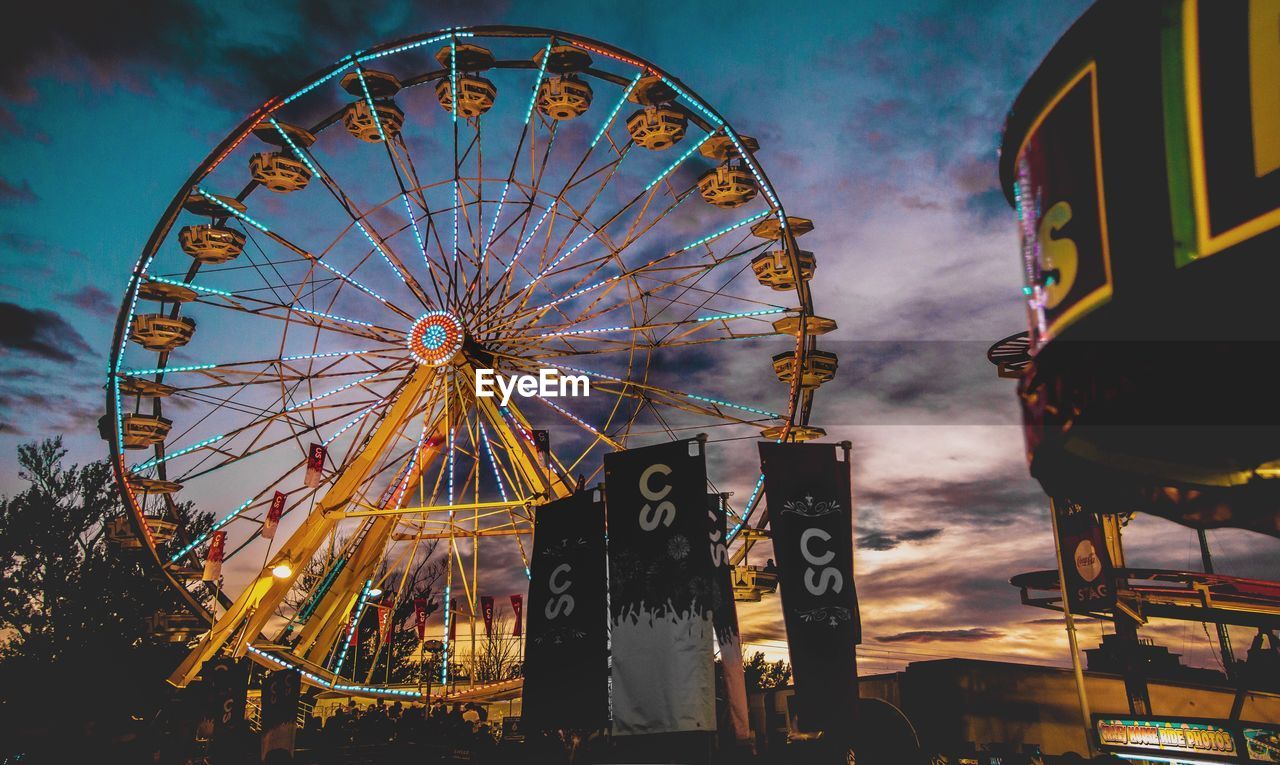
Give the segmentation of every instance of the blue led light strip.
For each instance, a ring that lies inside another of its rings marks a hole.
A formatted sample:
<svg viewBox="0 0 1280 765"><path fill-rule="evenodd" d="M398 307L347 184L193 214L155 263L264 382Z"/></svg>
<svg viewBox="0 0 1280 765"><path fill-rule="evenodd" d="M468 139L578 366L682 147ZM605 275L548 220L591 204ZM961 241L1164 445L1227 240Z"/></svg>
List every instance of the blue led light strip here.
<svg viewBox="0 0 1280 765"><path fill-rule="evenodd" d="M324 393L317 395L298 403L286 407L283 412L291 412L315 402L353 387L361 384L382 374L383 372L379 371L356 380Z"/></svg>
<svg viewBox="0 0 1280 765"><path fill-rule="evenodd" d="M331 436L323 441L322 445L327 446L339 436L366 416L374 409L386 402L387 398L383 397L359 412L336 432Z"/></svg>
<svg viewBox="0 0 1280 765"><path fill-rule="evenodd" d="M131 468L131 472L143 470L160 464L217 442L225 438L225 433L199 442L191 446L166 455L162 458L152 458Z"/></svg>
<svg viewBox="0 0 1280 765"><path fill-rule="evenodd" d="M356 57L357 61L362 62L402 52L408 50L420 47L454 37L473 37L475 33L457 31L439 35L415 42L406 44L380 52L363 54Z"/></svg>
<svg viewBox="0 0 1280 765"><path fill-rule="evenodd" d="M776 307L771 309L716 315L710 315L699 317L693 320L695 322L708 322L741 318L776 314L786 312L788 309L781 307Z"/></svg>
<svg viewBox="0 0 1280 765"><path fill-rule="evenodd" d="M558 332L542 333L533 336L538 337L551 337L572 336L594 334L617 331L628 331L634 329L638 329L625 325L619 326L593 329L571 330Z"/></svg>
<svg viewBox="0 0 1280 765"><path fill-rule="evenodd" d="M586 429L596 435L608 440L608 437L577 416L538 394L537 398L543 403L558 411Z"/></svg>
<svg viewBox="0 0 1280 765"><path fill-rule="evenodd" d="M764 475L762 471L759 476L748 500L744 507L744 513L749 513L754 506L756 498L760 491L764 480ZM726 543L731 542L740 529L748 521L748 516L744 514L738 522L726 535Z"/></svg>
<svg viewBox="0 0 1280 765"><path fill-rule="evenodd" d="M645 191L649 191L654 186L658 184L698 150L705 142L711 138L711 134L708 134L688 150L679 158L669 166L658 176L645 186Z"/></svg>
<svg viewBox="0 0 1280 765"><path fill-rule="evenodd" d="M775 418L782 417L778 413L738 404L731 402L679 391L665 391L667 392L680 395L695 400L734 408ZM588 375L589 376L624 383L630 383L629 380L594 371L548 362L542 362L547 366Z"/></svg>
<svg viewBox="0 0 1280 765"><path fill-rule="evenodd" d="M217 364L199 364L195 365L178 366L148 369L130 369L121 371L119 375L130 377L137 377L168 373L196 371L214 368L220 366Z"/></svg>
<svg viewBox="0 0 1280 765"><path fill-rule="evenodd" d="M366 599L372 586L372 579L367 579L355 607L353 617L344 639L340 654L333 671L336 676L340 673L351 643L353 635L358 628L366 603Z"/></svg>
<svg viewBox="0 0 1280 765"><path fill-rule="evenodd" d="M265 233L270 233L269 229L265 226L244 213L227 204L220 199L206 191L201 187L197 187L197 192L211 202L224 209L232 215L246 222Z"/></svg>
<svg viewBox="0 0 1280 765"><path fill-rule="evenodd" d="M186 288L201 292L229 297L233 297L232 293L222 290L202 286L158 276L148 275L147 277L150 281L162 283Z"/></svg>
<svg viewBox="0 0 1280 765"><path fill-rule="evenodd" d="M373 324L366 322L300 307L301 306L285 306L290 310L334 320L340 321L366 327L373 328Z"/></svg>
<svg viewBox="0 0 1280 765"><path fill-rule="evenodd" d="M762 211L721 230L686 245L674 252L678 253L686 251L711 241L740 227L756 221L769 215L771 211Z"/></svg>
<svg viewBox="0 0 1280 765"><path fill-rule="evenodd" d="M209 537L212 533L217 531L239 515L252 504L255 498L251 498L232 511L214 524L206 531L180 550L170 558L169 563L174 563L196 547Z"/></svg>
<svg viewBox="0 0 1280 765"><path fill-rule="evenodd" d="M601 127L592 141L590 145L589 149L593 149L598 143L612 124L613 121L642 76L643 72L638 72L627 86L618 102L610 113L608 118Z"/></svg>

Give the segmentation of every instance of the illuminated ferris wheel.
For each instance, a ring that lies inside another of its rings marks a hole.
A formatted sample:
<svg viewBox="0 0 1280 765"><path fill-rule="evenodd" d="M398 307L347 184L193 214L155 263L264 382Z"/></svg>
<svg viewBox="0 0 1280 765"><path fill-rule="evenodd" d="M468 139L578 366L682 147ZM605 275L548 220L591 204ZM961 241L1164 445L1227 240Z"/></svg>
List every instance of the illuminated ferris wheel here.
<svg viewBox="0 0 1280 765"><path fill-rule="evenodd" d="M130 512L113 534L144 550L212 627L171 679L183 686L216 654L247 654L268 666L299 666L310 683L357 692L400 694L344 667L346 639L376 589L396 598L398 573L422 555L435 554L444 569L442 680L455 655L445 624L476 619L478 594L505 573L525 577L535 507L600 479L600 453L705 432L726 457L749 455L757 439L808 439L824 434L808 424L813 392L835 372L836 358L815 344L835 323L814 314L808 285L816 260L795 243L813 224L787 215L754 154L758 147L678 80L632 54L572 34L532 28L480 27L418 35L353 54L252 113L195 171L161 218L129 280L110 358L104 431ZM176 523L179 502L216 513L228 564L211 614L190 594L212 534L193 535ZM758 524L759 479L741 485L731 521L742 550ZM319 561L323 570L304 587L298 573ZM264 537L274 505L280 532ZM485 395L478 395L477 377L494 382Z"/></svg>

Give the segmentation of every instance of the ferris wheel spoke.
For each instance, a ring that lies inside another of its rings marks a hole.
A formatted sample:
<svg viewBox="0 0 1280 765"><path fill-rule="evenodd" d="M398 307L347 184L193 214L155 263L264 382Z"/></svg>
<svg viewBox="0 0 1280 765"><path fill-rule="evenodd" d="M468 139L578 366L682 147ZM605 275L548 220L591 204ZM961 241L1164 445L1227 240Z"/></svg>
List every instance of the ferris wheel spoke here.
<svg viewBox="0 0 1280 765"><path fill-rule="evenodd" d="M423 305L429 307L430 300L411 272L387 244L384 237L376 233L367 217L342 189L335 179L323 169L310 151L298 145L274 118L268 118L271 124L294 153L322 183L351 219L352 225L356 226L397 276ZM369 109L385 142L380 119L369 98ZM410 215L410 222L417 234L416 223ZM365 95L368 99L368 91L366 86ZM360 83L364 84L362 72Z"/></svg>
<svg viewBox="0 0 1280 765"><path fill-rule="evenodd" d="M344 282L369 296L403 318L412 320L414 317L350 275L325 261L321 255L317 255L295 244L277 232L225 203L202 188L197 187L197 191L209 201L220 205L243 222L249 224L286 249L308 260L332 273Z"/></svg>

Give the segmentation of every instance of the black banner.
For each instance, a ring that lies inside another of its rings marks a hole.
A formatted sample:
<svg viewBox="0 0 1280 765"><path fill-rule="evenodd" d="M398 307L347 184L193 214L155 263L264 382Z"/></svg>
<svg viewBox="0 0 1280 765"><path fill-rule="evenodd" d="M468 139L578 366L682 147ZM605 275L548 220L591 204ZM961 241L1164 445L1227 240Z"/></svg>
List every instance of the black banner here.
<svg viewBox="0 0 1280 765"><path fill-rule="evenodd" d="M712 619L716 574L709 543L711 527L706 508L707 479L703 444L696 440L686 440L604 455L609 529L609 572L612 661L612 688L613 734L624 735L696 731L712 732L715 728L713 637Z"/></svg>
<svg viewBox="0 0 1280 765"><path fill-rule="evenodd" d="M300 670L294 669L281 669L266 674L263 683L261 701L261 759L267 763L271 751L285 751L291 760L295 747L298 705L301 682Z"/></svg>
<svg viewBox="0 0 1280 765"><path fill-rule="evenodd" d="M597 492L581 492L542 506L536 513L528 608L522 723L526 730L594 729L606 726L608 714L608 668L604 507Z"/></svg>
<svg viewBox="0 0 1280 765"><path fill-rule="evenodd" d="M727 719L717 727L731 733L734 741L745 741L750 738L749 715L740 634L732 583L733 571L728 550L725 495L712 494L708 496L709 540L711 556L717 572L713 584L713 625L721 656Z"/></svg>
<svg viewBox="0 0 1280 765"><path fill-rule="evenodd" d="M760 443L760 450L766 499L795 685L798 729L808 732L823 731L826 740L836 744L849 743L858 697L855 647L861 640L860 619L852 572L852 521L849 464L838 460L834 444Z"/></svg>
<svg viewBox="0 0 1280 765"><path fill-rule="evenodd" d="M1052 503L1057 517L1059 547L1065 580L1066 594L1072 613L1087 614L1092 611L1109 609L1116 603L1113 585L1114 571L1105 542L1105 538L1097 514L1088 511L1079 503L1057 497Z"/></svg>
<svg viewBox="0 0 1280 765"><path fill-rule="evenodd" d="M212 719L212 732L209 745L209 761L215 765L240 761L246 729L245 712L248 677L248 659L219 658L206 662L202 670L202 676L208 687L208 704L205 717Z"/></svg>

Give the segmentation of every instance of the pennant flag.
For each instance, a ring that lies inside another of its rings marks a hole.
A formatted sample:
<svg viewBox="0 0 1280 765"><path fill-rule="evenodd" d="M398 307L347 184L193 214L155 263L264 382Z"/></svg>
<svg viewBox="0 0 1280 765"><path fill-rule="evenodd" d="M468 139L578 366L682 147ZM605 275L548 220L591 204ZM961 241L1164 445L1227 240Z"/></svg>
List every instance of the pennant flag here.
<svg viewBox="0 0 1280 765"><path fill-rule="evenodd" d="M514 615L514 623L512 637L521 637L522 633L523 596L519 594L514 594L510 596L511 605Z"/></svg>
<svg viewBox="0 0 1280 765"><path fill-rule="evenodd" d="M391 599L387 599L382 603L377 605L379 633L380 640L385 643L389 639L392 626L392 614L394 607L394 603Z"/></svg>
<svg viewBox="0 0 1280 765"><path fill-rule="evenodd" d="M532 430L536 452L544 457L550 454L549 437L549 430Z"/></svg>
<svg viewBox="0 0 1280 765"><path fill-rule="evenodd" d="M486 638L491 635L494 615L494 598L491 596L481 596L481 606Z"/></svg>
<svg viewBox="0 0 1280 765"><path fill-rule="evenodd" d="M837 460L835 444L759 443L774 551L777 560L780 591L796 690L797 722L800 731L824 731L824 740L836 745L850 745L858 699L855 647L861 640L860 618L852 573L852 523L849 463Z"/></svg>
<svg viewBox="0 0 1280 765"><path fill-rule="evenodd" d="M713 613L713 624L722 659L723 675L729 717L727 726L736 741L745 742L751 738L745 680L742 658L742 648L732 584L732 570L727 545L726 503L720 494L712 494L707 496L710 525L709 547L716 574L712 589Z"/></svg>
<svg viewBox="0 0 1280 765"><path fill-rule="evenodd" d="M308 448L307 467L304 483L305 486L313 488L320 486L323 476L323 472L327 455L327 449L324 445L312 443Z"/></svg>
<svg viewBox="0 0 1280 765"><path fill-rule="evenodd" d="M221 577L226 535L226 531L215 531L212 536L201 581L218 581Z"/></svg>
<svg viewBox="0 0 1280 765"><path fill-rule="evenodd" d="M1098 516L1079 503L1060 497L1054 499L1052 505L1057 518L1058 540L1068 599L1072 613L1086 615L1093 611L1110 609L1116 604L1113 584L1114 570Z"/></svg>
<svg viewBox="0 0 1280 765"><path fill-rule="evenodd" d="M273 539L285 506L286 496L283 492L276 491L269 509L261 531L261 536L267 539Z"/></svg>
<svg viewBox="0 0 1280 765"><path fill-rule="evenodd" d="M448 617L449 619L448 638L451 642L457 640L457 624L458 620L457 607L457 603L456 599L450 599L450 609Z"/></svg>
<svg viewBox="0 0 1280 765"><path fill-rule="evenodd" d="M268 672L264 678L261 699L261 739L260 754L262 763L273 761L268 753L279 750L288 753L287 761L291 761L295 746L301 675L297 668Z"/></svg>
<svg viewBox="0 0 1280 765"><path fill-rule="evenodd" d="M608 656L604 508L598 492L586 492L569 496L541 506L535 515L534 548L530 562L529 607L521 725L530 731L589 730L605 727L608 717Z"/></svg>
<svg viewBox="0 0 1280 765"><path fill-rule="evenodd" d="M609 592L612 657L612 734L625 735L715 730L713 639L711 588L716 577L707 542L711 528L706 510L707 479L703 444L692 439L604 455L609 542Z"/></svg>
<svg viewBox="0 0 1280 765"><path fill-rule="evenodd" d="M415 627L417 631L419 641L425 640L427 617L427 599L418 597L413 599L415 614Z"/></svg>

